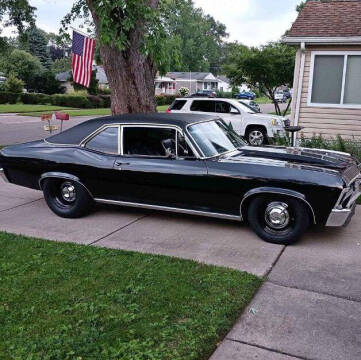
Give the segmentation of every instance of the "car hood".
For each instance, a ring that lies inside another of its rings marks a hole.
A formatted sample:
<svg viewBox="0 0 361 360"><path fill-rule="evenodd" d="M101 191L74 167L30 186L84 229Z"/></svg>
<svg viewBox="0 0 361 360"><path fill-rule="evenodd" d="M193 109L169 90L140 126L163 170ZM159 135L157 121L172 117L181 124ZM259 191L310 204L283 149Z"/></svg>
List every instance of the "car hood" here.
<svg viewBox="0 0 361 360"><path fill-rule="evenodd" d="M278 116L280 115L264 114L255 113L253 114L249 114L250 116L265 119L270 120L275 119L286 120L287 118L288 117Z"/></svg>
<svg viewBox="0 0 361 360"><path fill-rule="evenodd" d="M345 179L348 182L360 174L360 162L350 155L346 153L330 151L318 149L296 148L286 147L273 147L275 146L260 147L244 146L237 152L231 153L222 158L222 161L228 162L246 162L261 165L265 165L285 167L296 167L301 169L319 171L324 171L332 173L336 172L342 175Z"/></svg>

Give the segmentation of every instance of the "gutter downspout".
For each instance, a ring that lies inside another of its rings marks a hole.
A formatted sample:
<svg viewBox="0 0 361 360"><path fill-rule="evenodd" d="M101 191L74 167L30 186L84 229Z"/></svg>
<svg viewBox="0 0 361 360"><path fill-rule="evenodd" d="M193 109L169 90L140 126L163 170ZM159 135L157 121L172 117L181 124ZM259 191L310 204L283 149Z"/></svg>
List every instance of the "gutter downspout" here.
<svg viewBox="0 0 361 360"><path fill-rule="evenodd" d="M301 101L302 93L302 88L304 76L305 58L306 53L306 49L305 42L302 42L300 46L301 54L301 61L299 75L298 83L297 96L295 113L294 122L294 126L298 126L299 122L299 117ZM297 138L297 133L293 133L293 144L296 144Z"/></svg>

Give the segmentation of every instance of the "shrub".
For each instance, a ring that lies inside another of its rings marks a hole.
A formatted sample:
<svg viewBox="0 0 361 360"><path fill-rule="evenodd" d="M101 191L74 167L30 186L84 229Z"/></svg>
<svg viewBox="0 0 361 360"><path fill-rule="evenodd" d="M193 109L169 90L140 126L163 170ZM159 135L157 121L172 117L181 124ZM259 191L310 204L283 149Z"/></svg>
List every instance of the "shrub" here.
<svg viewBox="0 0 361 360"><path fill-rule="evenodd" d="M20 94L18 93L4 92L0 92L0 104L4 104L8 103L13 104L17 103L18 99L19 101Z"/></svg>
<svg viewBox="0 0 361 360"><path fill-rule="evenodd" d="M91 104L88 99L88 98L84 96L66 95L57 94L51 96L52 102L53 105L60 106L68 107L81 108L91 108Z"/></svg>
<svg viewBox="0 0 361 360"><path fill-rule="evenodd" d="M103 107L106 108L110 108L111 106L111 99L110 95L100 95L100 97L103 101Z"/></svg>
<svg viewBox="0 0 361 360"><path fill-rule="evenodd" d="M103 88L99 87L98 92L98 94L103 95L109 95L111 94L111 90L108 88Z"/></svg>
<svg viewBox="0 0 361 360"><path fill-rule="evenodd" d="M318 135L314 135L310 138L305 138L302 134L300 140L300 146L310 148L318 148L328 150L332 150L346 152L351 154L355 156L361 161L361 140L351 139L343 139L339 134L336 138L326 139L320 134Z"/></svg>
<svg viewBox="0 0 361 360"><path fill-rule="evenodd" d="M217 91L217 97L222 98L233 98L233 96L232 92L229 92Z"/></svg>
<svg viewBox="0 0 361 360"><path fill-rule="evenodd" d="M179 94L184 97L188 96L190 92L189 88L185 87L181 87L179 90Z"/></svg>
<svg viewBox="0 0 361 360"><path fill-rule="evenodd" d="M104 106L104 102L102 98L100 96L92 95L88 95L87 98L89 102L93 108L102 108Z"/></svg>
<svg viewBox="0 0 361 360"><path fill-rule="evenodd" d="M37 93L24 93L22 94L21 95L21 101L25 104L51 104L52 102L52 98L50 95Z"/></svg>
<svg viewBox="0 0 361 360"><path fill-rule="evenodd" d="M27 88L33 92L47 94L51 95L56 94L65 93L65 88L60 81L56 80L55 74L48 70L47 71L41 72L32 76L27 82Z"/></svg>
<svg viewBox="0 0 361 360"><path fill-rule="evenodd" d="M24 86L24 82L16 77L14 74L10 74L6 82L5 83L5 89L7 92L14 93L21 93L23 90Z"/></svg>
<svg viewBox="0 0 361 360"><path fill-rule="evenodd" d="M171 105L176 98L176 96L174 95L156 95L156 98L155 96L157 106L167 105Z"/></svg>

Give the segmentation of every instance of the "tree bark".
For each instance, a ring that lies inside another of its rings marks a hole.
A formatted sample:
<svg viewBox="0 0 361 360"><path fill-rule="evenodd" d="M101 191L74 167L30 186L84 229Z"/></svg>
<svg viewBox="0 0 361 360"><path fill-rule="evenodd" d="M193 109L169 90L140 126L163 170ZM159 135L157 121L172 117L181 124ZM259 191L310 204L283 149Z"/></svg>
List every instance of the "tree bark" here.
<svg viewBox="0 0 361 360"><path fill-rule="evenodd" d="M144 34L144 24L140 23L130 32L128 37L129 45L123 52L114 46L110 46L100 43L99 28L99 19L92 5L93 0L87 0L96 28L98 41L100 46L100 53L105 73L108 79L109 85L111 92L111 108L113 115L128 113L143 113L156 111L154 79L155 80L157 69L150 55L145 56L141 53L140 49ZM148 0L148 5L154 8L158 7L159 0Z"/></svg>

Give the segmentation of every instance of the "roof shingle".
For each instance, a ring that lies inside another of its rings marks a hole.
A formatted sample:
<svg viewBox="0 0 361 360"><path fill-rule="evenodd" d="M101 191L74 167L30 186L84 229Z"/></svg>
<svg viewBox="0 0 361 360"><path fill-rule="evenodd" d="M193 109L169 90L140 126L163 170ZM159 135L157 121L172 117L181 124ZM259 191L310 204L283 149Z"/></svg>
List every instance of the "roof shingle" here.
<svg viewBox="0 0 361 360"><path fill-rule="evenodd" d="M287 35L287 37L344 37L361 36L361 0L325 0L323 1L308 1L293 24L291 29Z"/></svg>

